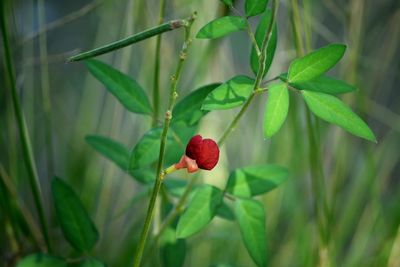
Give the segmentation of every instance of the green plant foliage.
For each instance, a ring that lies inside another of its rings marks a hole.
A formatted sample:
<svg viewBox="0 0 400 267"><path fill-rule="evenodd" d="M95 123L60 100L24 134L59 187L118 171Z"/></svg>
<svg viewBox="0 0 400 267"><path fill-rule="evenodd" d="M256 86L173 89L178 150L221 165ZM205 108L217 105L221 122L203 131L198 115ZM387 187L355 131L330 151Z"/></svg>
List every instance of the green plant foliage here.
<svg viewBox="0 0 400 267"><path fill-rule="evenodd" d="M233 221L235 218L234 214L231 208L223 201L219 207L218 207L216 215L217 216L230 221Z"/></svg>
<svg viewBox="0 0 400 267"><path fill-rule="evenodd" d="M182 179L176 179L168 177L168 179L165 179L163 183L169 194L170 194L175 197L181 197L183 194L185 190L187 185L187 181Z"/></svg>
<svg viewBox="0 0 400 267"><path fill-rule="evenodd" d="M86 136L86 141L98 152L104 156L118 165L122 170L126 171L128 170L130 153L125 147L125 146L109 138L101 136Z"/></svg>
<svg viewBox="0 0 400 267"><path fill-rule="evenodd" d="M374 134L370 129L366 123L360 118L348 107L340 100L334 96L318 92L308 91L302 91L302 94L307 105L314 114L320 118L330 123L335 124L339 126L352 134L360 137L370 141L376 142L376 138Z"/></svg>
<svg viewBox="0 0 400 267"><path fill-rule="evenodd" d="M208 113L208 111L200 109L204 100L207 96L210 93L216 88L222 84L218 83L215 83L208 85L204 86L192 92L176 104L173 110L173 123L177 121L184 121L189 125L193 125L197 123L204 115Z"/></svg>
<svg viewBox="0 0 400 267"><path fill-rule="evenodd" d="M97 78L107 88L109 92L115 96L126 109L132 112L142 114L147 114L149 115L153 112L146 94L140 85L134 80L130 77L109 65L97 60L91 59L85 61L86 65L93 76Z"/></svg>
<svg viewBox="0 0 400 267"><path fill-rule="evenodd" d="M278 38L278 34L276 22L271 33L270 39L267 45L266 50L266 54L265 67L264 72L262 78L267 74L270 67L272 63L275 53L277 45ZM255 33L255 37L257 45L261 49L262 42L264 38L267 33L268 29L271 19L271 10L267 9L262 16L258 26ZM250 58L250 65L254 75L257 75L259 67L259 59L256 51L253 45L252 48Z"/></svg>
<svg viewBox="0 0 400 267"><path fill-rule="evenodd" d="M63 260L60 258L45 254L41 253L37 253L26 256L17 263L16 267L67 267L67 263Z"/></svg>
<svg viewBox="0 0 400 267"><path fill-rule="evenodd" d="M288 78L289 83L300 83L304 82L309 81L323 74L333 67L342 57L346 49L346 46L342 44L331 44L324 47L318 49L310 53L303 57L293 60L289 67Z"/></svg>
<svg viewBox="0 0 400 267"><path fill-rule="evenodd" d="M129 169L129 174L136 180L141 183L147 184L149 183L153 183L155 179L156 173L153 167L152 169L151 166L146 166L148 167L143 167L140 169Z"/></svg>
<svg viewBox="0 0 400 267"><path fill-rule="evenodd" d="M131 171L143 168L148 166L152 163L156 161L159 154L160 140L161 134L162 132L162 128L158 127L157 128L153 128L146 132L141 138L132 150L130 158L129 170Z"/></svg>
<svg viewBox="0 0 400 267"><path fill-rule="evenodd" d="M183 239L177 239L176 236L175 229L168 227L165 231L162 238L162 243L161 254L164 266L167 267L179 267L183 266L186 254L186 241Z"/></svg>
<svg viewBox="0 0 400 267"><path fill-rule="evenodd" d="M239 197L250 197L266 193L270 191L278 186L285 181L288 177L288 172L286 168L280 166L274 165L261 165L259 166L250 166L242 168L237 169L230 174L228 181L226 190L227 192Z"/></svg>
<svg viewBox="0 0 400 267"><path fill-rule="evenodd" d="M94 258L90 257L91 258L87 258L80 262L76 264L69 264L68 267L106 267L106 264Z"/></svg>
<svg viewBox="0 0 400 267"><path fill-rule="evenodd" d="M263 205L256 200L248 199L237 199L235 202L235 212L236 218L238 222L241 234L245 245L250 255L256 264L260 267L266 267L266 256L267 252L266 245L265 214Z"/></svg>
<svg viewBox="0 0 400 267"><path fill-rule="evenodd" d="M289 95L287 87L285 83L278 83L274 84L268 88L268 98L265 111L264 120L264 136L268 138L272 137L279 130L283 124L286 118L288 113L289 103Z"/></svg>
<svg viewBox="0 0 400 267"><path fill-rule="evenodd" d="M255 16L260 14L264 12L268 3L268 0L246 0L245 5L245 12L247 17Z"/></svg>
<svg viewBox="0 0 400 267"><path fill-rule="evenodd" d="M246 76L235 76L218 87L211 92L205 99L201 108L204 110L216 110L229 109L240 106L245 102L252 93L254 84L254 80Z"/></svg>
<svg viewBox="0 0 400 267"><path fill-rule="evenodd" d="M233 1L231 0L219 0L222 2L226 5L228 6L232 6L233 5Z"/></svg>
<svg viewBox="0 0 400 267"><path fill-rule="evenodd" d="M201 28L197 34L195 38L204 39L213 39L222 37L234 32L246 29L246 21L244 18L237 16L226 16L214 20L210 22Z"/></svg>
<svg viewBox="0 0 400 267"><path fill-rule="evenodd" d="M66 240L79 252L89 252L98 240L98 233L96 228L89 216L86 210L77 196L67 184L59 178L55 177L52 182L52 191L56 213Z"/></svg>
<svg viewBox="0 0 400 267"><path fill-rule="evenodd" d="M221 204L223 196L222 190L210 185L202 185L196 189L194 195L187 208L180 218L177 227L177 232L176 234L178 238L186 238L198 232L206 226L212 219L216 213L218 208Z"/></svg>
<svg viewBox="0 0 400 267"><path fill-rule="evenodd" d="M356 90L356 87L348 84L344 81L332 78L325 75L323 75L309 81L301 83L295 84L289 84L293 87L300 90L314 91L317 92L334 95L348 93Z"/></svg>

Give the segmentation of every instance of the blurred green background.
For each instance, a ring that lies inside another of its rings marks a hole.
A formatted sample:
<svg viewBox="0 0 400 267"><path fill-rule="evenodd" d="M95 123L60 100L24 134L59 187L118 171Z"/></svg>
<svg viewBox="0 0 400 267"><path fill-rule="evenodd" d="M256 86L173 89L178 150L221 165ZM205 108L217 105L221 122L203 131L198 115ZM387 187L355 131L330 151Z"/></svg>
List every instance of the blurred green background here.
<svg viewBox="0 0 400 267"><path fill-rule="evenodd" d="M100 232L100 240L92 253L110 266L130 266L144 219L148 198L132 199L144 187L94 151L84 140L86 135L97 134L111 137L131 148L151 126L151 117L128 113L88 72L83 63L66 64L65 59L70 55L117 40L158 24L159 1L118 0L68 1L46 0L8 0L10 32L19 93L31 138L52 239L56 245L56 254L73 257L72 249L63 239L55 218L50 191L50 181L55 174L66 179L80 197ZM400 266L400 100L398 88L400 81L400 2L396 0L299 0L301 19L305 26L309 46L314 49L335 42L346 43L348 48L344 58L330 73L358 87L357 92L341 97L371 126L379 141L375 144L356 138L337 127L320 123L321 153L329 203L333 209L330 248L337 266ZM264 140L262 132L263 113L266 95L255 101L221 150L220 164L212 171L200 173L203 182L223 187L231 169L261 163L277 163L290 169L290 178L284 185L263 197L267 218L268 266L315 266L318 261L318 241L309 174L308 145L303 103L293 99L288 121L273 140ZM205 84L225 81L237 74L252 75L249 63L250 43L244 31L219 40L194 40L178 89L181 97ZM18 200L37 221L21 150L4 62L4 50L1 46L0 87L0 152L1 176L13 182ZM236 224L216 217L205 230L188 240L187 253L184 266L210 266L223 263L241 267L255 266L244 247ZM154 38L98 58L135 78L152 95L155 42ZM11 266L17 258L38 250L31 233L20 218L8 219L3 204L0 211L0 266ZM285 0L280 3L277 23L279 31L278 47L268 77L274 77L287 69L289 62L296 56L291 22L293 1ZM206 23L229 12L219 0L167 0L165 20L188 17L194 10L198 12L194 33ZM170 76L174 71L183 37L181 29L162 35L161 68L162 111L166 108ZM198 132L203 136L218 139L238 110L210 112L201 122ZM243 11L243 1L235 1L235 6ZM257 26L257 19L251 19L252 26Z"/></svg>

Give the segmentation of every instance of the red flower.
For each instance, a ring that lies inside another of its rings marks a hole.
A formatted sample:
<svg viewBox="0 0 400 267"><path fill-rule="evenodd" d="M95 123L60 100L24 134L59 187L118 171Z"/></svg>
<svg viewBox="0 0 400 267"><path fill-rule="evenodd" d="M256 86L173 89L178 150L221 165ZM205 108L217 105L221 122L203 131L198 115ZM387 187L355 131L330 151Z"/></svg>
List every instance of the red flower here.
<svg viewBox="0 0 400 267"><path fill-rule="evenodd" d="M181 159L179 163L175 165L175 169L187 168L188 172L194 172L198 170L198 169L211 170L215 167L218 162L219 158L219 150L218 146L214 140L210 139L204 139L199 135L195 135L197 136L192 137L187 145L185 155Z"/></svg>

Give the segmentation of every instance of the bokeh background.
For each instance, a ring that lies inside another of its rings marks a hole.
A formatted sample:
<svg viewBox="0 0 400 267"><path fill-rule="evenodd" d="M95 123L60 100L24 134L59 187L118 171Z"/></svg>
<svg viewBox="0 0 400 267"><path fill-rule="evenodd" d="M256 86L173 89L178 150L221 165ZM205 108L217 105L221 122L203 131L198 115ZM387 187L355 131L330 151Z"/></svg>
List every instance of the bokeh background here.
<svg viewBox="0 0 400 267"><path fill-rule="evenodd" d="M85 135L98 134L118 140L131 148L151 126L151 117L128 113L89 73L82 63L65 64L65 59L70 55L111 42L156 25L158 20L159 1L117 0L72 0L68 1L46 0L8 0L11 39L19 92L33 146L34 157L37 164L46 212L57 253L63 256L73 255L72 249L63 239L55 218L50 189L50 181L55 174L66 180L80 197L100 232L100 240L92 253L110 266L129 266L144 219L148 198L134 198L144 187L94 151L85 141ZM400 94L400 2L396 0L283 0L278 11L278 46L272 66L267 77L273 77L287 70L289 62L296 56L291 19L293 2L298 2L307 40L306 46L314 49L335 42L345 43L348 47L345 57L330 73L357 86L358 90L341 98L366 120L377 136L377 144L358 139L338 128L321 122L319 131L327 197L333 210L331 233L331 249L337 266L400 266ZM230 169L260 163L276 163L290 168L290 178L284 185L261 198L265 205L269 266L315 266L318 261L318 239L309 174L308 145L303 103L293 96L287 122L277 135L270 140L264 140L262 132L263 111L266 99L265 95L255 101L221 150L221 162L212 172L201 172L201 181L224 188ZM250 43L244 31L219 40L194 40L178 89L181 97L205 84L224 81L238 74L251 75L249 63ZM188 240L185 266L198 267L222 263L246 267L255 266L243 245L237 224L216 217L207 228ZM18 136L8 82L5 75L3 48L1 46L0 85L0 159L2 176L12 180L18 198L37 221ZM155 42L154 38L98 58L135 78L152 97ZM199 13L194 26L195 33L205 23L230 11L218 0L167 0L165 20L188 17L194 10ZM7 266L15 259L37 250L31 233L24 228L17 232L13 243L8 233L14 222L6 219L3 208L0 212L0 266ZM162 38L161 69L162 111L166 108L170 74L174 71L183 37L182 30L165 33ZM210 112L201 122L198 132L204 136L218 139L238 110ZM244 1L235 1L235 6L243 11ZM257 26L257 17L250 24ZM14 241L20 245L15 251ZM178 176L187 177L182 171Z"/></svg>

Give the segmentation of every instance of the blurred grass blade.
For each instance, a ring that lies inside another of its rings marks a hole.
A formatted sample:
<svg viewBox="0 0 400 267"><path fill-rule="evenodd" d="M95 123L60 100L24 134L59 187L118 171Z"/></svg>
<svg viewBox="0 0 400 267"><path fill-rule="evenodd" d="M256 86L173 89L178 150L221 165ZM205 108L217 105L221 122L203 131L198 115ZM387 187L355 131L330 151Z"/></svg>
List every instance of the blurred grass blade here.
<svg viewBox="0 0 400 267"><path fill-rule="evenodd" d="M185 121L189 125L193 125L197 123L204 115L209 112L201 109L202 104L207 95L220 85L220 83L215 83L208 85L204 86L192 92L177 103L173 110L173 123L179 121Z"/></svg>
<svg viewBox="0 0 400 267"><path fill-rule="evenodd" d="M37 254L32 254L27 256L22 259L17 263L16 267L67 267L67 263L63 260L61 258L55 257L47 254L39 253L35 253Z"/></svg>
<svg viewBox="0 0 400 267"><path fill-rule="evenodd" d="M278 35L276 23L275 23L271 33L271 35L266 48L266 54L265 67L264 72L262 78L267 74L270 67L272 63L277 45ZM271 10L267 9L262 16L258 26L255 33L256 44L260 47L264 38L269 26L271 18ZM252 47L250 58L250 65L252 70L255 75L257 75L259 66L259 59L256 51L253 45Z"/></svg>
<svg viewBox="0 0 400 267"><path fill-rule="evenodd" d="M374 134L365 122L360 118L347 106L344 103L334 96L322 93L310 91L302 91L303 96L305 101L307 105L314 114L324 120L330 123L335 124L339 126L349 132L355 135L370 141L376 142L376 138Z"/></svg>
<svg viewBox="0 0 400 267"><path fill-rule="evenodd" d="M52 182L52 191L56 213L66 240L79 252L89 252L93 247L99 238L97 229L88 214L78 197L66 183L59 178L55 177Z"/></svg>
<svg viewBox="0 0 400 267"><path fill-rule="evenodd" d="M127 171L129 163L129 151L120 143L106 137L100 136L86 136L86 141L98 152L119 166L122 170Z"/></svg>
<svg viewBox="0 0 400 267"><path fill-rule="evenodd" d="M234 32L246 29L246 21L244 18L237 16L226 16L214 20L210 22L201 28L199 32L197 33L196 38L203 39L213 39L222 37Z"/></svg>
<svg viewBox="0 0 400 267"><path fill-rule="evenodd" d="M115 96L126 109L132 112L141 114L145 114L149 115L153 112L146 94L140 85L134 80L125 74L107 64L97 60L92 59L85 62L90 72Z"/></svg>
<svg viewBox="0 0 400 267"><path fill-rule="evenodd" d="M325 75L323 75L309 81L301 83L292 84L290 85L296 88L296 89L303 90L313 91L328 94L334 95L348 93L356 90L356 87L348 84L344 81L332 78Z"/></svg>
<svg viewBox="0 0 400 267"><path fill-rule="evenodd" d="M215 110L230 109L241 105L248 99L252 92L254 84L254 80L246 76L236 76L231 79L227 81L212 91L205 99L201 108L204 110Z"/></svg>
<svg viewBox="0 0 400 267"><path fill-rule="evenodd" d="M38 215L42 232L49 252L53 251L50 238L47 223L43 206L40 183L31 142L24 113L20 102L18 88L17 90L16 78L12 53L10 46L7 21L8 23L8 18L13 16L12 12L6 10L6 1L0 1L0 24L4 53L4 66L6 70L6 81L9 83L10 87L12 101L19 133L19 137L22 149L22 153L26 167L27 174L34 201Z"/></svg>
<svg viewBox="0 0 400 267"><path fill-rule="evenodd" d="M279 130L283 124L286 118L288 113L289 103L289 95L287 87L285 83L278 83L269 87L268 92L268 98L265 111L264 122L264 137L268 138L272 137Z"/></svg>
<svg viewBox="0 0 400 267"><path fill-rule="evenodd" d="M230 175L228 181L226 191L231 194L240 197L250 197L266 193L272 190L278 186L285 181L288 177L288 172L286 168L276 165L261 165L259 166L250 166L234 170Z"/></svg>
<svg viewBox="0 0 400 267"><path fill-rule="evenodd" d="M237 199L235 202L235 213L239 226L242 237L245 245L251 257L257 265L259 267L266 267L266 240L265 219L265 215L264 208L261 203L255 200L247 199Z"/></svg>
<svg viewBox="0 0 400 267"><path fill-rule="evenodd" d="M206 226L212 219L215 215L222 201L223 195L223 191L213 186L209 185L203 185L195 190L194 195L187 208L180 218L177 226L177 230L176 234L178 238L186 238L198 232Z"/></svg>
<svg viewBox="0 0 400 267"><path fill-rule="evenodd" d="M346 49L346 46L342 44L331 44L324 47L318 49L310 53L303 57L293 60L290 65L288 73L288 79L289 83L299 83L308 81L313 79L323 74L333 67L342 57Z"/></svg>
<svg viewBox="0 0 400 267"><path fill-rule="evenodd" d="M268 0L246 0L245 5L245 12L247 17L255 16L260 14L264 12L268 3Z"/></svg>
<svg viewBox="0 0 400 267"><path fill-rule="evenodd" d="M67 62L78 61L94 57L107 53L114 51L132 44L163 33L169 31L179 28L185 25L185 20L172 20L144 31L118 41L103 46L68 58Z"/></svg>

